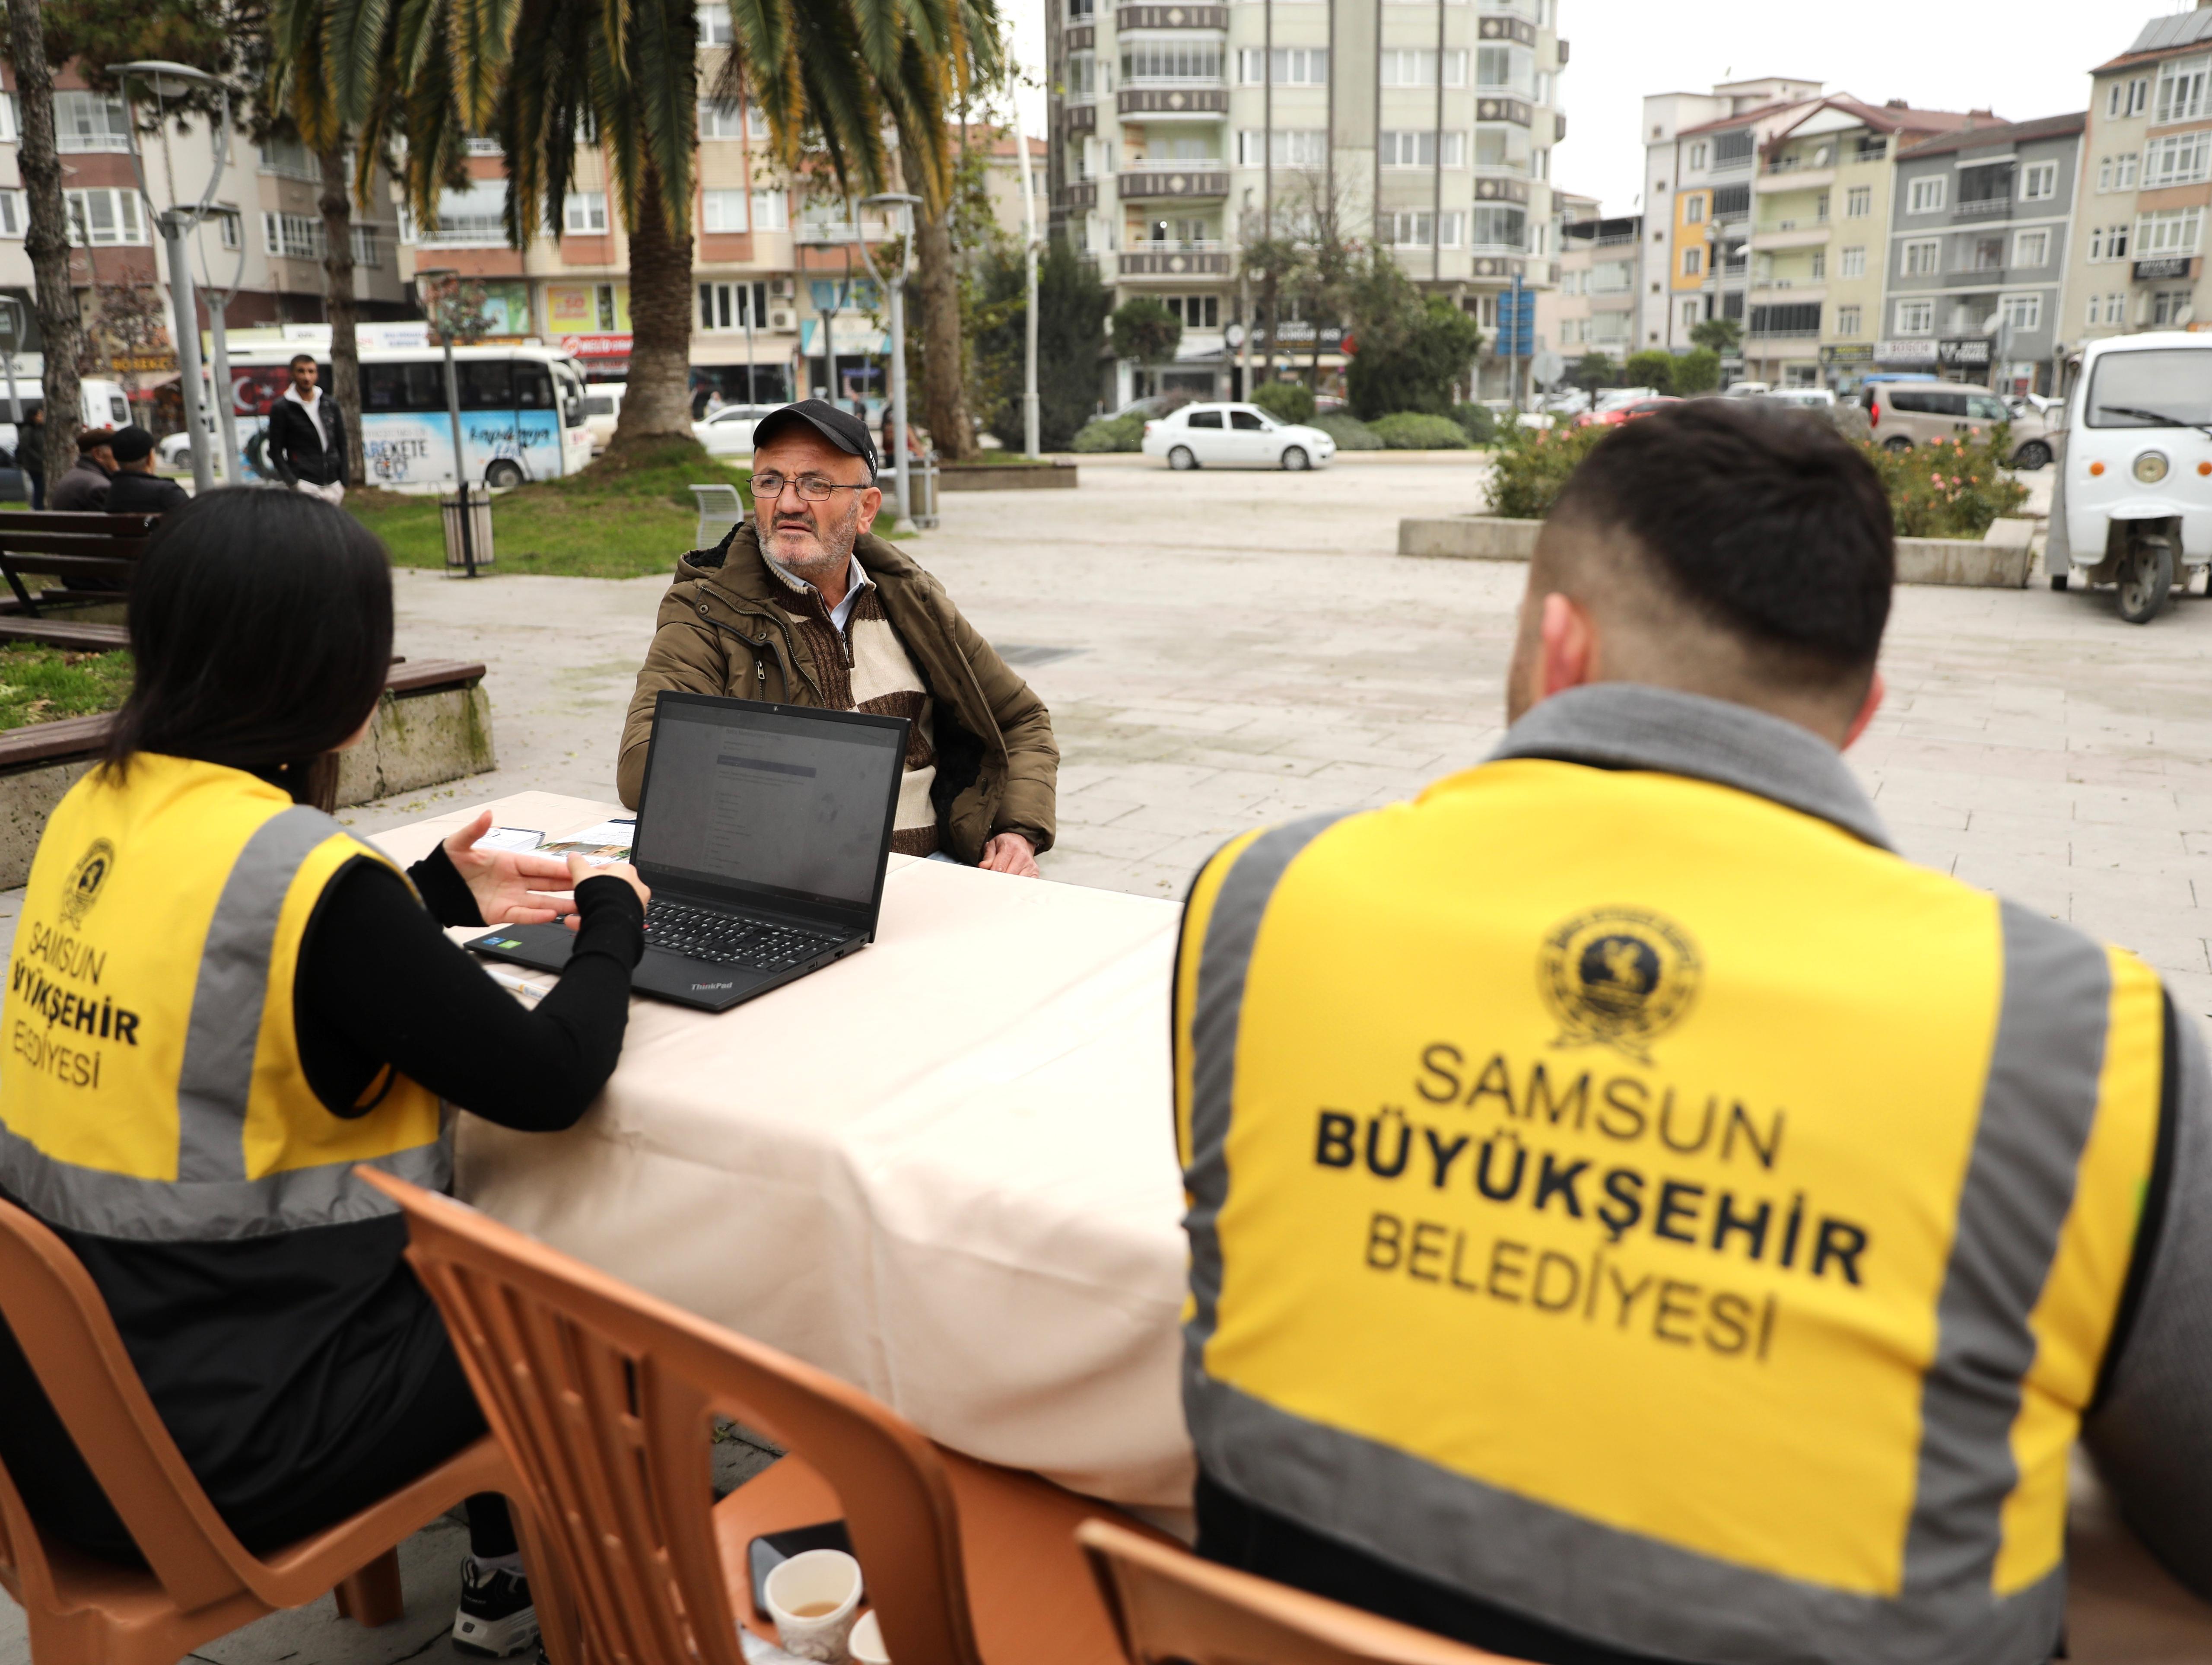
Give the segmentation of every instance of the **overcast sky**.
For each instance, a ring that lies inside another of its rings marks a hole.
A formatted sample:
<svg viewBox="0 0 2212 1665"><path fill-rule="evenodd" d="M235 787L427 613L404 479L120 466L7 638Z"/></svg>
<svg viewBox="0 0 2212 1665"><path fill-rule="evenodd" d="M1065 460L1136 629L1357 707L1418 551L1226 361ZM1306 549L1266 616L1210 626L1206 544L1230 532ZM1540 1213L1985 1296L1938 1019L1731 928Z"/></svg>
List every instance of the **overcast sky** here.
<svg viewBox="0 0 2212 1665"><path fill-rule="evenodd" d="M1842 8L1788 3L1788 0L1559 0L1560 30L1573 47L1560 92L1571 136L1553 154L1553 183L1603 198L1605 213L1625 214L1641 207L1640 99L1654 91L1706 91L1717 81L1777 74L1810 78L1877 104L1900 97L1920 107L1960 110L1985 107L2012 121L2063 112L2087 106L2089 68L2123 52L2148 18L2191 9L2191 0L2121 0L2112 5L2079 0L1854 0ZM1042 82L1044 10L1062 0L1003 0L1015 24L1015 50L1035 80ZM1025 118L1040 132L1045 101L1040 90L1024 99Z"/></svg>

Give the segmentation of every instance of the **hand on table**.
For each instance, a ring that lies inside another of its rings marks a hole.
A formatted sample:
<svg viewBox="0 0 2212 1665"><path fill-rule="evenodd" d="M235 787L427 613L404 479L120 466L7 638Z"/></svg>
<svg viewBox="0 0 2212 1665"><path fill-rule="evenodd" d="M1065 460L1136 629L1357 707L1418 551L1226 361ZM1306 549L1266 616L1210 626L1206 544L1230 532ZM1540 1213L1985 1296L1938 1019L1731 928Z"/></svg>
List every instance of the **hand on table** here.
<svg viewBox="0 0 2212 1665"><path fill-rule="evenodd" d="M487 809L471 823L444 840L444 848L454 868L468 885L485 925L546 923L574 911L569 866L558 859L533 853L477 849L477 842L489 830L494 817Z"/></svg>
<svg viewBox="0 0 2212 1665"><path fill-rule="evenodd" d="M650 890L630 864L616 863L601 866L592 864L580 855L570 854L566 858L571 888L592 878L610 877L619 878L628 883L638 896L641 906L649 908ZM569 930L579 929L580 919L571 911L566 921Z"/></svg>
<svg viewBox="0 0 2212 1665"><path fill-rule="evenodd" d="M1033 848L1027 839L1017 833L1006 832L996 835L986 844L978 865L981 869L1021 877L1041 877Z"/></svg>

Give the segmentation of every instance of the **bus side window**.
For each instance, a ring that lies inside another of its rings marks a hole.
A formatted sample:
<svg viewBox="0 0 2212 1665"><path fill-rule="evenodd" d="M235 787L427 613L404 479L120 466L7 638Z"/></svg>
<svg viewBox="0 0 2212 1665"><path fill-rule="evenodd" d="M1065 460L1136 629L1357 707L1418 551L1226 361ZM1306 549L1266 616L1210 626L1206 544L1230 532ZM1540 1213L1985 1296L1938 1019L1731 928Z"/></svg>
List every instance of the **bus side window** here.
<svg viewBox="0 0 2212 1665"><path fill-rule="evenodd" d="M512 360L467 361L458 365L461 409L465 410L511 411L516 407Z"/></svg>
<svg viewBox="0 0 2212 1665"><path fill-rule="evenodd" d="M362 405L366 412L392 412L405 409L403 365L384 363L363 365L362 369Z"/></svg>
<svg viewBox="0 0 2212 1665"><path fill-rule="evenodd" d="M445 413L448 408L443 365L438 361L404 362L393 368L402 374L398 400L393 409L416 413Z"/></svg>
<svg viewBox="0 0 2212 1665"><path fill-rule="evenodd" d="M554 406L552 382L547 367L541 363L519 360L513 364L515 407L523 410L551 410Z"/></svg>

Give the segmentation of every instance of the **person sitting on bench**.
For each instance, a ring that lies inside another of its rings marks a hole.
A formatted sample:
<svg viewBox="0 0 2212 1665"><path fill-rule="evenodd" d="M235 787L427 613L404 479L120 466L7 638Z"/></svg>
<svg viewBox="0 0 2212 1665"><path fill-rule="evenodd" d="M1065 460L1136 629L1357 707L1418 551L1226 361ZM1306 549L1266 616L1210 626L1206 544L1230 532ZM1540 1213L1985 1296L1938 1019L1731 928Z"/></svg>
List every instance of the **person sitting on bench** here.
<svg viewBox="0 0 2212 1665"><path fill-rule="evenodd" d="M149 432L133 424L115 431L109 447L116 468L108 489L106 506L108 513L165 513L187 504L191 497L178 483L155 473L155 439Z"/></svg>
<svg viewBox="0 0 2212 1665"><path fill-rule="evenodd" d="M112 429L88 429L76 435L77 459L62 476L51 492L52 509L63 512L106 512L115 462L109 447L112 436Z"/></svg>

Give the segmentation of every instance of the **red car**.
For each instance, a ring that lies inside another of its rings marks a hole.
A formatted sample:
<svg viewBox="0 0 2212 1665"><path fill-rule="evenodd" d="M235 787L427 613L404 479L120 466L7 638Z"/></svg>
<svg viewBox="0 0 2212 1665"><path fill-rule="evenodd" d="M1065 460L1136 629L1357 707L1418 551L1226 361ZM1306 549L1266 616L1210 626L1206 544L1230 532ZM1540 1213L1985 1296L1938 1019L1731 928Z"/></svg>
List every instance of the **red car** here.
<svg viewBox="0 0 2212 1665"><path fill-rule="evenodd" d="M1640 417L1650 416L1668 406L1683 402L1680 398L1670 396L1660 396L1601 411L1583 412L1574 420L1577 428L1596 425L1618 425Z"/></svg>

